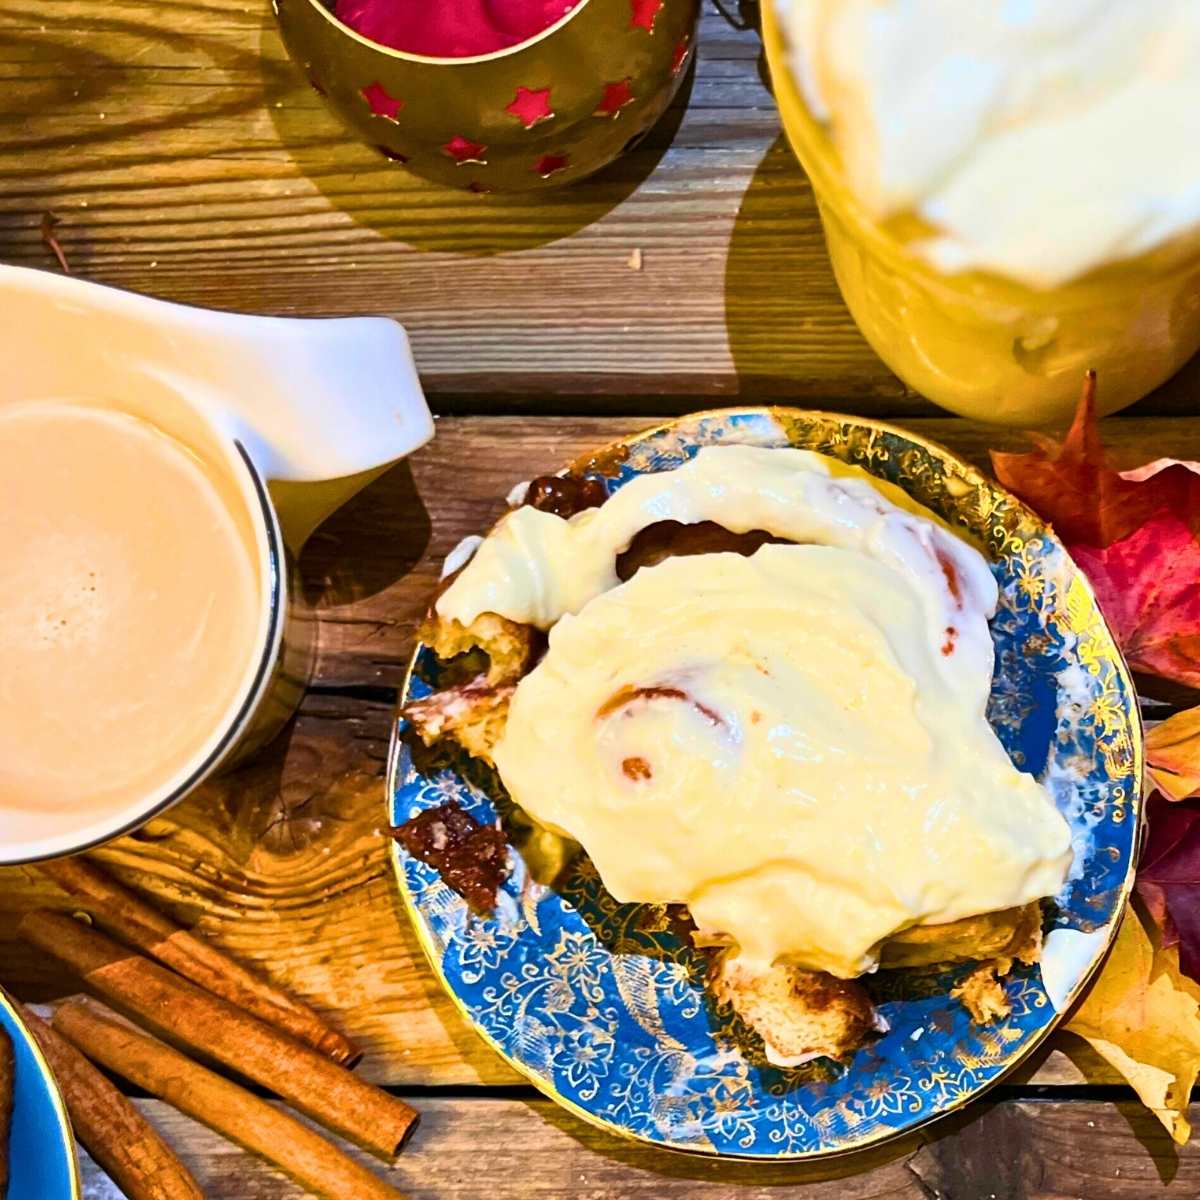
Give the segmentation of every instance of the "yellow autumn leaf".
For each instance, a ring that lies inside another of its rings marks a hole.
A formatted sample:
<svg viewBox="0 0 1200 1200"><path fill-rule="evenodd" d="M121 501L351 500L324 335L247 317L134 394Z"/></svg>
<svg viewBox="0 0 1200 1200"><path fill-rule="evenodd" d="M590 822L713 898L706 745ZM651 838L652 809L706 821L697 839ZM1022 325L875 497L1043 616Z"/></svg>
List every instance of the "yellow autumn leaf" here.
<svg viewBox="0 0 1200 1200"><path fill-rule="evenodd" d="M1148 928L1136 909L1128 905L1109 959L1065 1027L1088 1041L1094 1049L1128 1080L1142 1101L1152 1110L1178 1144L1186 1142L1191 1133L1187 1113L1190 1095L1200 1069L1200 988L1180 973L1177 948L1161 949L1157 933Z"/></svg>
<svg viewBox="0 0 1200 1200"><path fill-rule="evenodd" d="M1180 800L1200 790L1200 706L1177 714L1151 729L1146 736L1147 767L1155 785L1170 800Z"/></svg>

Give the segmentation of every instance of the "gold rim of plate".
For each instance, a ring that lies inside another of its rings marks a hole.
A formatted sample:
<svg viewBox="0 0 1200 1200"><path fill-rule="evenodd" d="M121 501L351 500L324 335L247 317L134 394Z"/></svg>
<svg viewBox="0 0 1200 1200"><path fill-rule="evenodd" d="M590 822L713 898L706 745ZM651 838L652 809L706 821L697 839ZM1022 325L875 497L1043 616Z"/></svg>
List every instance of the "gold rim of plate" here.
<svg viewBox="0 0 1200 1200"><path fill-rule="evenodd" d="M995 1078L961 1098L903 1128L878 1130L839 1147L768 1155L741 1154L699 1146L681 1146L639 1134L586 1110L509 1054L475 1019L444 973L437 948L409 890L397 842L393 838L389 853L403 908L437 980L466 1025L511 1068L539 1092L586 1123L620 1139L690 1156L752 1163L811 1162L855 1155L902 1139L968 1106L1004 1080L1044 1044L1106 961L1132 890L1143 832L1144 736L1131 673L1102 613L1089 580L1063 547L1063 552L1074 567L1112 645L1111 661L1133 702L1130 724L1134 778L1139 782L1129 803L1134 826L1129 864L1120 890L1118 916L1107 925L1104 948L1067 996L1063 1004ZM1062 547L1057 535L1033 510L970 463L941 444L891 423L834 412L779 406L747 406L695 411L642 429L576 457L557 473L618 458L621 448L672 429L685 421L758 415L778 420L784 429L789 423L826 421L905 439L945 464L951 462L964 480L1002 495L1042 535ZM389 813L396 795L400 746L396 719L392 722L385 786ZM398 694L406 697L423 643L415 644Z"/></svg>

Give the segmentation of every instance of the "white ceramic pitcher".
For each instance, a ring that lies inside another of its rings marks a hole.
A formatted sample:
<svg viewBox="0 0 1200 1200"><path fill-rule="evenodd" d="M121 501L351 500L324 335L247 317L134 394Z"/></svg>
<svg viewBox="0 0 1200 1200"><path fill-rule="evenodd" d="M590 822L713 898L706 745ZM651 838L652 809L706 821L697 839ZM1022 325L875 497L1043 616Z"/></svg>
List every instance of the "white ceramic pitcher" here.
<svg viewBox="0 0 1200 1200"><path fill-rule="evenodd" d="M263 595L253 668L248 670L241 693L196 759L154 795L132 797L111 811L88 814L66 829L47 818L45 829L31 829L27 820L13 837L0 828L0 862L12 863L71 853L135 828L179 799L219 767L259 746L276 732L298 702L311 666L311 627L289 585L290 561L316 526L375 475L431 438L433 426L402 326L387 318L299 319L248 316L185 307L41 271L0 265L0 404L49 398L102 405L144 418L218 466L234 482L255 530Z"/></svg>

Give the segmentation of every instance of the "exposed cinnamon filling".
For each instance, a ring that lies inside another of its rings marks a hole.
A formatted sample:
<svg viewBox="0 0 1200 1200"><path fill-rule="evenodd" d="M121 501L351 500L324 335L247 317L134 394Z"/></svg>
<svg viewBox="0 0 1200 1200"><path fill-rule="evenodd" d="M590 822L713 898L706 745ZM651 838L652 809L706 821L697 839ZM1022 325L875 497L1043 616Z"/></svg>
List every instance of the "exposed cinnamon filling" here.
<svg viewBox="0 0 1200 1200"><path fill-rule="evenodd" d="M957 607L962 607L962 589L957 570L953 562L942 551L938 550L936 556L946 582L949 593Z"/></svg>
<svg viewBox="0 0 1200 1200"><path fill-rule="evenodd" d="M624 759L622 763L622 770L625 776L631 780L637 782L651 779L653 774L651 766L644 757L632 756Z"/></svg>
<svg viewBox="0 0 1200 1200"><path fill-rule="evenodd" d="M620 710L639 702L649 702L662 700L677 701L689 704L711 724L715 726L725 725L723 718L713 709L702 703L681 689L667 686L627 686L616 692L600 706L596 713L597 719L602 719Z"/></svg>
<svg viewBox="0 0 1200 1200"><path fill-rule="evenodd" d="M548 475L534 478L529 485L525 501L526 505L565 519L587 509L601 506L607 498L607 492L602 482L591 478L570 475L564 476Z"/></svg>
<svg viewBox="0 0 1200 1200"><path fill-rule="evenodd" d="M616 561L616 571L620 581L626 581L639 569L655 565L669 558L732 551L749 557L764 544L787 541L761 529L742 534L734 533L712 520L687 525L671 520L658 522L640 531Z"/></svg>

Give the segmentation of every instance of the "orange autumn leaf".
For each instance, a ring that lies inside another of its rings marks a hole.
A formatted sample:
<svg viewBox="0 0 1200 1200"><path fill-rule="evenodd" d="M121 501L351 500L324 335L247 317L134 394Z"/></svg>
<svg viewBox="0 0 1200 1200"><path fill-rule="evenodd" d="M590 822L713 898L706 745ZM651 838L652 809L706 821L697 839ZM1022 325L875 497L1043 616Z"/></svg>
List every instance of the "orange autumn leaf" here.
<svg viewBox="0 0 1200 1200"><path fill-rule="evenodd" d="M1200 791L1200 706L1177 714L1150 730L1146 737L1147 768L1156 786L1169 800L1179 801Z"/></svg>
<svg viewBox="0 0 1200 1200"><path fill-rule="evenodd" d="M1177 950L1164 948L1133 906L1127 907L1113 949L1103 968L1065 1027L1083 1038L1131 1084L1144 1104L1151 1109L1177 1143L1186 1142L1190 1134L1187 1110L1192 1088L1200 1071L1200 987L1179 972Z"/></svg>

